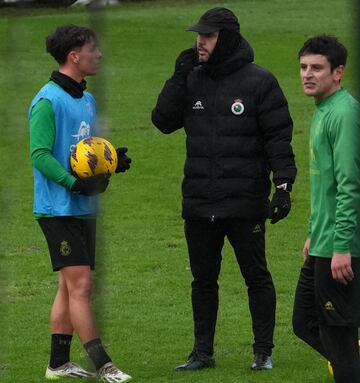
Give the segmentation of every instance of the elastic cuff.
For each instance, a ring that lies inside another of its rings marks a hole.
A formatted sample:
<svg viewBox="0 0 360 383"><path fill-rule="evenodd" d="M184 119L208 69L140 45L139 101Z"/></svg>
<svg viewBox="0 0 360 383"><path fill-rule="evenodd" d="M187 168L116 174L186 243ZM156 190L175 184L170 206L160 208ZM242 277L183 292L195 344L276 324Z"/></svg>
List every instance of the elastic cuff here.
<svg viewBox="0 0 360 383"><path fill-rule="evenodd" d="M66 184L67 188L71 190L77 179L72 175L70 173L66 180Z"/></svg>

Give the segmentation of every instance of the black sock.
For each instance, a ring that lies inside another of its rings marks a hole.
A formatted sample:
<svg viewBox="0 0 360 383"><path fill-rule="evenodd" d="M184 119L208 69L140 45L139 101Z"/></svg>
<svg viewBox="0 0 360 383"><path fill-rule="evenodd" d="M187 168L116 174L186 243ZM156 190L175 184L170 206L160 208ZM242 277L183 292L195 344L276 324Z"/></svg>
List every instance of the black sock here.
<svg viewBox="0 0 360 383"><path fill-rule="evenodd" d="M51 339L51 352L49 365L51 368L55 368L59 367L64 364L70 360L70 350L72 335L60 334L52 334Z"/></svg>
<svg viewBox="0 0 360 383"><path fill-rule="evenodd" d="M112 361L108 354L106 352L99 338L96 338L84 344L84 347L90 358L94 364L96 369L97 370L98 370L104 365L107 363Z"/></svg>

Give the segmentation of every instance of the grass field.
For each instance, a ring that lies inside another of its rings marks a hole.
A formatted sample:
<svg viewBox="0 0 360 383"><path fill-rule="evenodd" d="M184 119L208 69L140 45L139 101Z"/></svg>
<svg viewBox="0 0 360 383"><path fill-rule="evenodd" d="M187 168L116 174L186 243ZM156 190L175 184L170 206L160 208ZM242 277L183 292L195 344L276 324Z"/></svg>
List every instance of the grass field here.
<svg viewBox="0 0 360 383"><path fill-rule="evenodd" d="M330 382L325 361L292 335L291 316L294 290L301 262L300 254L305 236L308 211L307 139L313 101L303 96L298 76L297 51L308 36L324 32L337 35L350 49L348 72L343 85L355 92L355 53L352 33L355 13L350 0L271 0L241 0L224 2L206 1L157 1L122 5L89 15L85 9L22 11L0 11L0 92L1 139L0 143L1 187L0 286L1 290L0 341L0 381L6 383L41 383L48 358L50 341L48 320L49 310L56 288L56 276L51 272L46 245L39 228L32 217L32 171L28 154L27 109L31 99L56 67L44 49L44 37L59 24L69 23L90 24L98 29L102 36L103 68L97 79L89 79L89 88L98 99L104 133L115 145L127 145L134 164L128 174L115 176L102 199L102 211L99 221L98 260L95 282L94 304L103 338L113 359L139 383L216 383L326 383ZM180 211L180 187L184 154L184 135L181 131L169 136L163 136L151 125L150 114L163 83L172 73L175 58L180 51L193 43L195 34L183 32L186 27L195 22L202 13L215 5L227 6L239 15L242 32L255 49L255 62L271 70L277 77L288 99L294 122L294 146L299 174L293 193L293 209L288 219L273 226L267 225L267 243L268 261L276 285L278 302L274 357L276 368L271 372L251 372L249 366L252 356L252 336L245 288L229 244L224 247L221 279L220 306L216 340L217 369L191 374L173 374L172 367L184 361L192 346L192 318L189 287L191 279ZM79 341L75 338L72 353L75 362L88 363Z"/></svg>

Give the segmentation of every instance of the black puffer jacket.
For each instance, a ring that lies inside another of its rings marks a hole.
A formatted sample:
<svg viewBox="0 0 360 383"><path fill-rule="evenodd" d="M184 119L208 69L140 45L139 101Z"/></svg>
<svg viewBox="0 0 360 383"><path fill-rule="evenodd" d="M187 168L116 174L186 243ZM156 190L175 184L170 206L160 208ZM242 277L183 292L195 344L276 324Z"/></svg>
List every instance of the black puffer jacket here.
<svg viewBox="0 0 360 383"><path fill-rule="evenodd" d="M179 85L173 78L167 81L160 95L152 114L152 120L155 126L164 133L170 133L184 126L187 136L186 140L187 156L184 169L183 192L183 215L184 219L195 218L221 219L226 218L254 219L268 217L269 195L271 191L270 174L272 170L275 185L285 182L293 183L297 174L291 145L292 129L292 120L289 113L286 100L274 76L268 71L252 63L253 59L253 51L244 38L240 45L229 59L217 67L198 66L187 77L187 84Z"/></svg>

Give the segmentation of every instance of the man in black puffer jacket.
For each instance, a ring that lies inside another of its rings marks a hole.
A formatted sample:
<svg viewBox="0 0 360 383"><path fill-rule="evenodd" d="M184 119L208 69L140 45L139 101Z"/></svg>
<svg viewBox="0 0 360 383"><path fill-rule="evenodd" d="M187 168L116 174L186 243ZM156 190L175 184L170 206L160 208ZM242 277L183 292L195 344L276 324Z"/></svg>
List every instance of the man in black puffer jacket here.
<svg viewBox="0 0 360 383"><path fill-rule="evenodd" d="M183 215L193 281L192 286L192 298L195 344L186 364L176 367L177 371L196 370L215 366L213 345L218 307L218 279L221 262L221 252L226 236L234 249L238 263L248 289L249 305L253 323L254 343L254 360L251 367L255 370L272 369L273 334L275 323L275 290L265 257L265 219L270 218L272 224L287 216L290 210L290 190L297 174L291 145L292 123L286 100L275 77L267 70L253 64L254 54L249 44L241 34L237 17L227 8L215 8L206 12L190 30L198 33L196 46L182 52L176 61L174 75L165 83L152 114L152 122L162 132L168 134L184 127L187 136L186 141L187 155L184 170L183 191ZM270 172L276 189L269 204L271 183Z"/></svg>

